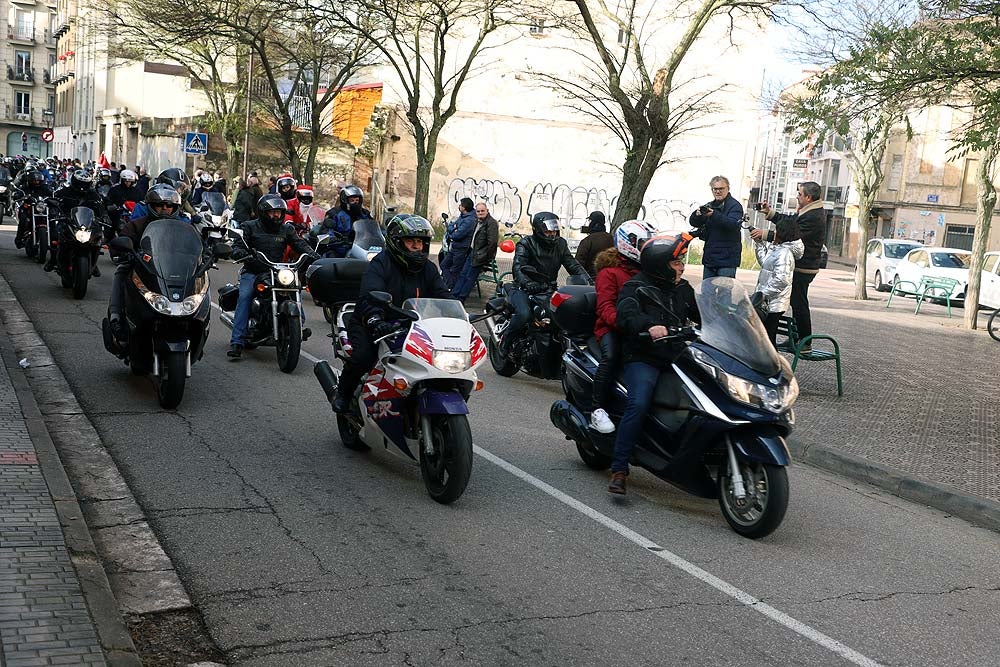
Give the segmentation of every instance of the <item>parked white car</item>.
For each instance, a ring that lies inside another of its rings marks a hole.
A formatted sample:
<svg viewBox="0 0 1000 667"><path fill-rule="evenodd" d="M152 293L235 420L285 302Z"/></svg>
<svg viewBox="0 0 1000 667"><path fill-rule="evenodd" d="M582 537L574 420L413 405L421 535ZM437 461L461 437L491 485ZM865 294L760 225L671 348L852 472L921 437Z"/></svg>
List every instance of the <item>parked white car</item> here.
<svg viewBox="0 0 1000 667"><path fill-rule="evenodd" d="M993 251L985 254L984 259L984 266L981 280L980 295L980 304L994 309L1000 308L1000 251Z"/></svg>
<svg viewBox="0 0 1000 667"><path fill-rule="evenodd" d="M891 288L889 283L894 275L897 263L913 249L924 247L916 241L877 238L868 242L866 253L866 280L872 283L877 291L887 291Z"/></svg>
<svg viewBox="0 0 1000 667"><path fill-rule="evenodd" d="M907 281L917 287L924 276L931 277L951 278L959 281L951 295L953 299L964 299L968 281L968 271L971 260L971 252L962 249L931 247L922 247L910 251L896 266L893 275L892 282ZM913 289L906 285L906 291Z"/></svg>

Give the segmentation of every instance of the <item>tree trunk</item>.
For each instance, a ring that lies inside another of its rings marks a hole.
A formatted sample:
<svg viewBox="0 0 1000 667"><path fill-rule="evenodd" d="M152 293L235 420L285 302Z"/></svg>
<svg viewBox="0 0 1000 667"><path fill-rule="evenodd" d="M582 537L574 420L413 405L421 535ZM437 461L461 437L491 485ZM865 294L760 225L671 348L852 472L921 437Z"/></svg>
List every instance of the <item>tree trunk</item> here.
<svg viewBox="0 0 1000 667"><path fill-rule="evenodd" d="M964 324L965 328L972 330L977 329L977 321L983 262L983 258L990 233L991 221L997 197L992 181L992 174L995 161L1000 150L1000 144L994 144L983 157L977 171L977 216L972 249L972 258L969 270L969 278L965 297Z"/></svg>
<svg viewBox="0 0 1000 667"><path fill-rule="evenodd" d="M441 129L433 127L425 136L422 130L415 133L417 148L416 180L413 213L427 218L431 175L436 156L437 140Z"/></svg>
<svg viewBox="0 0 1000 667"><path fill-rule="evenodd" d="M868 243L868 229L872 204L875 196L862 194L859 198L858 214L859 234L858 238L859 242L857 253L855 273L855 292L854 299L859 300L867 300L866 264L867 260L866 247Z"/></svg>
<svg viewBox="0 0 1000 667"><path fill-rule="evenodd" d="M622 184L612 221L612 231L626 221L638 218L646 192L659 164L668 139L668 135L650 134L646 129L632 128L633 147L626 157L623 167Z"/></svg>

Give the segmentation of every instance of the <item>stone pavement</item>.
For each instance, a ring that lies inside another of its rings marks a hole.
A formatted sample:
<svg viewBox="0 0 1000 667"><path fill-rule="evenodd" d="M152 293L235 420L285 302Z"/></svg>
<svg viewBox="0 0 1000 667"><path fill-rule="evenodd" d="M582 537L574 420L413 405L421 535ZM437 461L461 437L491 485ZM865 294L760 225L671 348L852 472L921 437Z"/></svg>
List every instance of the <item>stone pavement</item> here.
<svg viewBox="0 0 1000 667"><path fill-rule="evenodd" d="M869 302L853 300L853 267L831 263L813 282L810 293L814 332L832 335L841 345L845 396L837 397L833 362L800 362L796 372L801 392L795 407L797 424L788 442L794 460L815 465L882 488L898 496L945 511L980 526L1000 531L1000 345L981 329L973 332L962 329L963 310L957 309L949 320L945 307L926 302L915 317L913 299L897 299L886 309L887 294L869 289ZM756 271L740 270L737 278L751 290L756 280ZM690 266L684 277L696 285L700 280L702 266ZM472 312L482 306L474 291L466 307ZM502 271L509 267L510 255L497 255ZM493 296L492 285L483 284L483 298ZM980 326L984 328L988 313L979 313Z"/></svg>
<svg viewBox="0 0 1000 667"><path fill-rule="evenodd" d="M0 374L0 665L11 667L42 665L139 665L139 661L118 609L75 496L14 351L10 329L2 331ZM7 289L0 307L6 313L12 297Z"/></svg>

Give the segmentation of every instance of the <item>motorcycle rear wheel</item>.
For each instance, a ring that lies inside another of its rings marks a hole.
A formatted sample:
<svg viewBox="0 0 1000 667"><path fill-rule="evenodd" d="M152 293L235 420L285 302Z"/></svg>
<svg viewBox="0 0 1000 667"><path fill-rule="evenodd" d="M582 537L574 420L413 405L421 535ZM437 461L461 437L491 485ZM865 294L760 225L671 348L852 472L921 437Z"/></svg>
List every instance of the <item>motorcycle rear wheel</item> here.
<svg viewBox="0 0 1000 667"><path fill-rule="evenodd" d="M333 309L328 306L323 306L322 309L323 315L327 322L332 324L334 320L334 316Z"/></svg>
<svg viewBox="0 0 1000 667"><path fill-rule="evenodd" d="M160 377L158 389L158 398L160 406L166 409L173 409L177 407L182 399L186 380L187 352L170 352L164 356L160 371Z"/></svg>
<svg viewBox="0 0 1000 667"><path fill-rule="evenodd" d="M299 360L301 347L301 337L302 333L299 319L287 316L279 316L276 351L278 365L280 370L285 373L292 373L295 369Z"/></svg>
<svg viewBox="0 0 1000 667"><path fill-rule="evenodd" d="M741 507L734 498L731 480L727 466L720 467L718 479L719 503L724 517L734 531L747 538L756 539L767 536L780 525L786 512L789 498L789 487L786 469L782 466L757 462L750 463L740 462L748 489L748 503ZM747 479L747 470L752 475L753 479Z"/></svg>
<svg viewBox="0 0 1000 667"><path fill-rule="evenodd" d="M471 475L473 450L471 432L466 415L436 415L432 417L431 429L434 453L428 454L423 442L420 446L420 467L425 486L432 499L441 504L451 504L463 494Z"/></svg>
<svg viewBox="0 0 1000 667"><path fill-rule="evenodd" d="M488 353L491 365L497 374L504 377L511 377L518 372L518 366L508 359L504 358L501 353L491 334L487 339Z"/></svg>
<svg viewBox="0 0 1000 667"><path fill-rule="evenodd" d="M371 448L362 441L358 435L359 431L349 417L345 415L337 414L337 420L338 430L343 446L348 449L355 451L366 451Z"/></svg>
<svg viewBox="0 0 1000 667"><path fill-rule="evenodd" d="M576 446L579 455L581 459L588 468L601 471L609 468L611 464L611 458L602 453L590 442L585 442L575 441Z"/></svg>
<svg viewBox="0 0 1000 667"><path fill-rule="evenodd" d="M73 262L72 289L73 299L80 300L86 296L88 284L91 272L90 262L90 258L86 256L78 256Z"/></svg>

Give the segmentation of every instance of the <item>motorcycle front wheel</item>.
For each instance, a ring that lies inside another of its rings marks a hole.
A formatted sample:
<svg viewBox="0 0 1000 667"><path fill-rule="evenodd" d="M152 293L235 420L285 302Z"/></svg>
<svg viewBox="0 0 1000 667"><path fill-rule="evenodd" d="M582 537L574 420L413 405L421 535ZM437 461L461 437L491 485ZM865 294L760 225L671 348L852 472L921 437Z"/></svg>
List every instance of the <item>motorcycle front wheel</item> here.
<svg viewBox="0 0 1000 667"><path fill-rule="evenodd" d="M514 375L518 372L518 368L516 364L502 356L498 346L491 335L487 339L488 353L491 365L497 374L504 377L510 377Z"/></svg>
<svg viewBox="0 0 1000 667"><path fill-rule="evenodd" d="M160 406L166 409L173 409L177 407L182 399L186 380L187 352L171 352L163 356L160 372L160 377L158 389L158 398Z"/></svg>
<svg viewBox="0 0 1000 667"><path fill-rule="evenodd" d="M740 462L747 493L746 499L738 501L735 496L731 477L727 465L720 466L718 479L719 503L724 517L734 531L745 537L756 539L767 536L780 525L786 512L789 498L789 487L786 468L782 466L757 462Z"/></svg>
<svg viewBox="0 0 1000 667"><path fill-rule="evenodd" d="M424 442L420 443L420 468L425 485L432 499L442 504L452 503L463 494L471 475L473 450L471 432L466 415L436 415L431 418L432 452L428 453Z"/></svg>
<svg viewBox="0 0 1000 667"><path fill-rule="evenodd" d="M35 261L40 264L44 264L49 248L49 241L47 232L43 230L37 233L35 237L36 245L35 243L36 251L34 257Z"/></svg>
<svg viewBox="0 0 1000 667"><path fill-rule="evenodd" d="M73 262L72 291L73 299L80 300L86 296L88 284L91 272L90 261L89 257L85 256L78 256Z"/></svg>
<svg viewBox="0 0 1000 667"><path fill-rule="evenodd" d="M301 347L301 328L299 319L286 316L279 316L276 351L279 369L285 373L292 373L295 369L299 360Z"/></svg>

